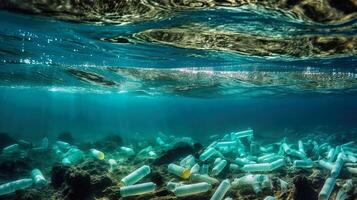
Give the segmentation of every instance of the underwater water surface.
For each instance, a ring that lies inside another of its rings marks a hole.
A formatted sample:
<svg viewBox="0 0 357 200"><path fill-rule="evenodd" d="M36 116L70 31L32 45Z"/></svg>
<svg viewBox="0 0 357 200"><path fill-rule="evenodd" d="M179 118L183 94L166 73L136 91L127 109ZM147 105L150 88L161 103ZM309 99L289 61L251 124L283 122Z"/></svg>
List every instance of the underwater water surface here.
<svg viewBox="0 0 357 200"><path fill-rule="evenodd" d="M253 154L251 136L242 136L242 147L233 147L208 146L212 141L237 142L236 138L228 140L225 135L244 130L254 130L254 138L260 146L269 149L269 143L280 153L288 141L290 147L297 148L297 141L301 140L308 150L303 160L314 162L314 166L328 154L328 161L338 163L338 153L343 152L353 169L343 174L338 187L342 188L344 181L350 179L356 185L356 146L348 143L357 141L357 20L353 18L340 23L322 23L297 19L293 14L257 7L243 6L180 10L174 14L151 19L115 20L107 13L102 21L68 20L71 13L64 12L64 16L51 17L51 11L40 16L17 11L0 10L0 131L3 142L1 148L5 147L21 140L31 143L31 148L44 145L51 150L46 154L57 153L45 162L30 157L38 154L35 150L25 153L24 146L20 155L24 167L8 172L6 152L0 163L0 184L22 177L33 167L41 168L47 179L51 179L52 186L36 192L25 190L25 194L34 194L33 199L118 199L126 196L122 188L119 197L103 190L112 186L122 186L123 182L117 183L124 175L143 165L150 165L156 176L172 162L176 162L189 154L193 154L201 166L209 162L198 156L209 148L214 147L224 155L229 164L236 164L235 158L248 155L249 159L255 163L257 156L263 156L273 151L261 149ZM305 179L293 180L292 175L301 174L319 179L321 183L305 193L316 200L327 175L322 173L311 175L309 170L298 172L292 156L285 148L285 162L296 167L282 176L295 190L284 192L275 188L277 179L270 191L227 192L234 199L262 199L269 194L280 199L304 199L302 194L295 192L301 180L305 184ZM73 165L87 173L88 166L100 169L110 166L111 183L103 182L98 183L88 196L77 196L84 191L75 187L67 175L57 188L57 172L63 170L64 174L73 169ZM94 148L106 153L106 164L82 162L68 164L63 161L73 153L69 147L62 147L57 140L63 140L80 148L91 161L92 154L100 158ZM2 196L4 186L0 186L0 199L25 199L24 194L17 192L15 196ZM119 137L114 150L106 146L113 135ZM183 151L175 145L180 142L195 146ZM346 198L355 199L357 193L353 186ZM116 175L112 170L112 162L109 157L119 163ZM210 195L182 198L187 199L210 199ZM141 154L148 145L152 148L144 159ZM140 199L161 199L158 193ZM226 177L213 171L214 176L221 181ZM170 148L177 152L177 157L171 160ZM58 162L71 169L54 168ZM165 174L162 181L166 184L172 176ZM231 178L238 178L225 170L224 174ZM197 141L205 147L197 151ZM126 147L135 150L135 158L130 152ZM245 169L243 164L242 172L256 173ZM332 157L329 153L332 148L335 153ZM16 167L20 161L11 164ZM175 190L176 197L181 195ZM333 196L339 196L335 190ZM318 199L329 199L324 196Z"/></svg>

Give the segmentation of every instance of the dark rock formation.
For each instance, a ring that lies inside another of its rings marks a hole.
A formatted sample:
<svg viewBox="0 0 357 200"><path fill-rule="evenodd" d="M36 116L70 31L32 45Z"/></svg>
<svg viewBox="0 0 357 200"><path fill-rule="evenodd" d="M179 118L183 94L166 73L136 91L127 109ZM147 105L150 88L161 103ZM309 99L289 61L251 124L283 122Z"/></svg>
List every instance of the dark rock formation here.
<svg viewBox="0 0 357 200"><path fill-rule="evenodd" d="M74 140L74 139L71 133L69 132L64 132L60 133L57 137L57 140L63 141L69 143L69 144L73 144Z"/></svg>
<svg viewBox="0 0 357 200"><path fill-rule="evenodd" d="M76 168L70 168L67 172L65 176L65 179L66 187L63 192L63 196L67 199L72 200L81 200L90 199L88 198L92 195L91 186L91 179L90 174L83 170Z"/></svg>
<svg viewBox="0 0 357 200"><path fill-rule="evenodd" d="M69 167L64 166L60 165L56 165L52 167L51 176L51 182L52 186L56 189L60 188L65 181L65 176L69 168Z"/></svg>
<svg viewBox="0 0 357 200"><path fill-rule="evenodd" d="M31 161L27 158L16 158L10 157L12 158L1 158L0 161L0 177L7 179L10 177L13 178L14 176L19 177L26 175L28 175L28 174L31 169Z"/></svg>
<svg viewBox="0 0 357 200"><path fill-rule="evenodd" d="M355 0L323 0L319 1L309 0L278 0L274 1L260 0L253 0L249 1L243 0L183 0L173 1L159 0L161 1L153 0L144 1L136 0L113 0L91 1L80 0L76 1L66 1L62 0L56 1L30 0L15 1L9 0L5 0L0 2L0 8L15 11L19 11L27 13L47 15L56 17L60 19L75 21L83 21L88 22L99 21L108 23L114 23L150 20L174 15L177 11L188 10L210 7L229 6L235 7L245 5L251 5L263 7L267 9L276 10L290 13L298 18L316 22L327 23L338 23L347 21L356 17L356 12L357 6Z"/></svg>
<svg viewBox="0 0 357 200"><path fill-rule="evenodd" d="M274 37L254 35L209 29L208 27L198 27L187 26L182 27L163 29L156 29L148 30L135 34L135 37L148 41L171 45L183 48L204 49L213 50L228 51L257 56L269 56L284 55L298 57L321 57L341 55L353 55L357 54L357 37L353 36L313 36L285 37Z"/></svg>
<svg viewBox="0 0 357 200"><path fill-rule="evenodd" d="M12 144L16 143L16 140L12 138L9 134L5 133L0 133L0 148L1 150L5 147Z"/></svg>
<svg viewBox="0 0 357 200"><path fill-rule="evenodd" d="M187 156L189 154L195 154L200 150L201 150L199 145L196 145L192 146L188 144L184 143L178 143L172 148L168 150L155 160L153 164L156 165L158 165L167 164L177 160L181 157Z"/></svg>
<svg viewBox="0 0 357 200"><path fill-rule="evenodd" d="M317 200L318 198L318 194L316 190L314 188L311 180L310 180L304 176L296 176L293 181L295 188L293 195L293 198L296 200Z"/></svg>
<svg viewBox="0 0 357 200"><path fill-rule="evenodd" d="M103 151L107 152L111 152L115 150L117 148L121 146L122 146L123 142L122 138L118 135L108 135L90 145L92 146Z"/></svg>
<svg viewBox="0 0 357 200"><path fill-rule="evenodd" d="M68 69L67 72L80 80L87 83L95 84L105 86L113 86L117 85L117 83L101 75L91 72L83 71L75 69Z"/></svg>

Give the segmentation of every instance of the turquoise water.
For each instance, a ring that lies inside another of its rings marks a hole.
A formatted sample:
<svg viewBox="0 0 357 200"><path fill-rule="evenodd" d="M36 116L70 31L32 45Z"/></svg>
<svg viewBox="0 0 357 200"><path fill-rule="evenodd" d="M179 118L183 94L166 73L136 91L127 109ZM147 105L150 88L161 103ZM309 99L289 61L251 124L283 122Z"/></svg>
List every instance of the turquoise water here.
<svg viewBox="0 0 357 200"><path fill-rule="evenodd" d="M150 19L145 15L132 21L104 20L117 17L114 13L94 13L103 15L103 21L60 20L70 19L71 13L52 13L45 0L36 3L44 11L43 16L20 12L19 8L6 7L6 3L18 3L23 1L5 1L4 7L15 12L0 10L0 200L38 200L57 199L61 200L176 199L186 200L209 199L220 189L219 182L233 187L221 194L232 199L264 199L268 196L284 199L308 200L323 199L325 183L333 189L330 199L356 199L357 147L357 55L357 21L353 18L342 23L320 23L299 19L285 12L246 6L235 8L224 7L182 10ZM207 189L198 194L181 198L176 186L171 190L166 184L173 182L186 185L207 180L193 180L200 175L210 175L214 183L203 183ZM143 183L149 190L134 197L124 197L131 188L122 179L144 165L146 171L142 177L133 187Z"/></svg>
<svg viewBox="0 0 357 200"><path fill-rule="evenodd" d="M0 47L0 102L1 114L0 131L28 138L39 138L45 135L55 135L62 131L71 131L78 137L88 134L96 136L108 133L119 133L125 135L135 131L144 134L153 134L160 131L187 136L202 134L225 133L236 129L250 127L258 129L260 133L275 131L283 133L285 129L307 130L316 126L329 126L331 130L356 128L356 61L356 56L352 55L317 58L299 58L288 56L259 57L220 51L187 49L147 42L133 37L134 33L153 28L164 28L192 24L202 24L213 28L265 35L294 37L301 34L310 35L316 34L327 35L356 35L356 23L352 21L344 24L332 25L310 24L292 19L279 13L273 14L246 9L212 9L207 10L182 12L170 18L152 21L120 24L103 24L73 23L51 19L46 17L1 12ZM69 68L95 74L114 83L108 85L104 82L76 76L68 73ZM128 39L130 43L111 43L100 38L120 37ZM130 68L142 71L141 75L130 74L129 72L117 73L113 70ZM143 77L153 71L163 74L161 79L150 79ZM266 77L253 82L248 81L257 76ZM232 79L235 75L243 78L239 80ZM201 76L191 75L199 72L204 74ZM314 74L321 77L314 79Z"/></svg>

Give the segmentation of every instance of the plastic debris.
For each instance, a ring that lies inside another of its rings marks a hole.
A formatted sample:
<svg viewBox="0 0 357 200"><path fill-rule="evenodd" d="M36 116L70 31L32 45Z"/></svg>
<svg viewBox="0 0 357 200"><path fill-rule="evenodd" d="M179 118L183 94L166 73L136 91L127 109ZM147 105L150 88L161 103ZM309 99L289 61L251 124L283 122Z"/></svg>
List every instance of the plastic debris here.
<svg viewBox="0 0 357 200"><path fill-rule="evenodd" d="M213 195L210 200L222 200L229 189L230 189L231 185L228 179L224 180L223 180L216 190L214 194Z"/></svg>
<svg viewBox="0 0 357 200"><path fill-rule="evenodd" d="M147 165L145 165L137 169L125 177L121 179L121 182L125 185L127 186L132 185L136 183L149 174L150 174L151 170L149 166Z"/></svg>
<svg viewBox="0 0 357 200"><path fill-rule="evenodd" d="M127 186L123 186L125 187L120 188L120 193L122 197L133 196L145 194L154 192L156 188L156 184L152 182L147 182L149 183L144 183L133 185Z"/></svg>
<svg viewBox="0 0 357 200"><path fill-rule="evenodd" d="M33 179L21 179L19 180L18 180L7 183L0 185L0 196L3 195L12 193L16 191L17 190L25 189L33 185Z"/></svg>
<svg viewBox="0 0 357 200"><path fill-rule="evenodd" d="M192 195L200 193L207 192L211 187L211 185L205 182L201 182L203 183L198 183L186 185L179 186L174 190L175 195L179 197Z"/></svg>

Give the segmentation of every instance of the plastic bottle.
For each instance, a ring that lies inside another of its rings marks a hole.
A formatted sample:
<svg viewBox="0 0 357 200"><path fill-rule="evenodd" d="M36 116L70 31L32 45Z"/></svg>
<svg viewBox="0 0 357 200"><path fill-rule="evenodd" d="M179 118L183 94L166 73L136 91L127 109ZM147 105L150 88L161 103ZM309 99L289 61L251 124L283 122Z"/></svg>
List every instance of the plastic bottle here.
<svg viewBox="0 0 357 200"><path fill-rule="evenodd" d="M135 153L133 149L131 148L122 146L122 147L119 148L126 154L126 155L131 156L135 155Z"/></svg>
<svg viewBox="0 0 357 200"><path fill-rule="evenodd" d="M357 168L347 167L347 169L346 167L347 171L351 173L352 174L357 175Z"/></svg>
<svg viewBox="0 0 357 200"><path fill-rule="evenodd" d="M168 172L175 175L180 177L184 179L188 179L190 176L190 169L189 169L172 163L168 165Z"/></svg>
<svg viewBox="0 0 357 200"><path fill-rule="evenodd" d="M312 168L313 166L313 162L310 160L295 160L293 166L295 168Z"/></svg>
<svg viewBox="0 0 357 200"><path fill-rule="evenodd" d="M154 192L156 188L156 184L152 182L149 182L145 183L137 184L135 185L125 186L121 188L120 189L120 193L122 197L132 196L145 194Z"/></svg>
<svg viewBox="0 0 357 200"><path fill-rule="evenodd" d="M56 140L55 145L59 147L60 149L65 150L69 149L71 145L69 143L62 141L57 141Z"/></svg>
<svg viewBox="0 0 357 200"><path fill-rule="evenodd" d="M84 157L84 153L80 150L74 147L72 147L66 152L63 159L62 160L62 164L67 166L77 164L82 161Z"/></svg>
<svg viewBox="0 0 357 200"><path fill-rule="evenodd" d="M36 169L32 170L31 174L33 181L34 182L36 186L42 187L42 186L46 185L47 182L42 173L39 169Z"/></svg>
<svg viewBox="0 0 357 200"><path fill-rule="evenodd" d="M100 160L104 160L105 158L105 154L102 152L98 150L94 149L90 149L90 152L92 156L96 159Z"/></svg>
<svg viewBox="0 0 357 200"><path fill-rule="evenodd" d="M7 183L0 185L0 196L3 195L12 193L16 191L17 190L25 189L29 187L33 184L33 180L31 179L22 179L18 180Z"/></svg>
<svg viewBox="0 0 357 200"><path fill-rule="evenodd" d="M227 165L227 161L225 160L221 160L212 170L212 174L215 176L219 175L223 170L226 166Z"/></svg>
<svg viewBox="0 0 357 200"><path fill-rule="evenodd" d="M208 174L209 170L209 165L207 164L203 164L200 170L200 173L203 174Z"/></svg>
<svg viewBox="0 0 357 200"><path fill-rule="evenodd" d="M179 197L192 195L200 193L207 192L211 187L211 185L205 182L201 182L203 183L198 183L186 185L183 185L176 188L174 192L175 192L175 195Z"/></svg>
<svg viewBox="0 0 357 200"><path fill-rule="evenodd" d="M343 153L339 153L337 157L337 159L331 171L331 175L333 178L337 178L340 173L341 170L344 164L344 161L345 157Z"/></svg>
<svg viewBox="0 0 357 200"><path fill-rule="evenodd" d="M242 170L249 172L258 172L271 171L271 167L270 163L261 163L259 164L247 164L242 167Z"/></svg>
<svg viewBox="0 0 357 200"><path fill-rule="evenodd" d="M189 155L180 161L180 165L187 168L191 168L192 166L196 164L195 159L193 155Z"/></svg>
<svg viewBox="0 0 357 200"><path fill-rule="evenodd" d="M19 149L19 144L14 144L10 145L6 147L3 148L2 153L5 154L10 154L18 151Z"/></svg>
<svg viewBox="0 0 357 200"><path fill-rule="evenodd" d="M213 165L215 166L223 159L221 157L217 157L214 162Z"/></svg>
<svg viewBox="0 0 357 200"><path fill-rule="evenodd" d="M277 160L273 162L270 163L270 171L272 171L284 166L285 165L285 161L284 159L281 159Z"/></svg>
<svg viewBox="0 0 357 200"><path fill-rule="evenodd" d="M322 166L321 167L331 171L334 165L333 163L322 160L319 160L318 164L320 165L318 166Z"/></svg>
<svg viewBox="0 0 357 200"><path fill-rule="evenodd" d="M206 175L198 174L192 174L191 176L191 180L194 182L205 182L213 185L214 184L218 183L219 181L215 178L209 176L205 174Z"/></svg>
<svg viewBox="0 0 357 200"><path fill-rule="evenodd" d="M108 161L109 167L110 165L109 172L113 172L114 170L117 166L117 162L113 159L109 159Z"/></svg>
<svg viewBox="0 0 357 200"><path fill-rule="evenodd" d="M300 152L306 155L304 145L302 141L300 139L298 142L298 148Z"/></svg>
<svg viewBox="0 0 357 200"><path fill-rule="evenodd" d="M272 196L268 196L263 199L265 200L276 200L276 198Z"/></svg>
<svg viewBox="0 0 357 200"><path fill-rule="evenodd" d="M337 194L335 199L338 200L343 200L347 199L347 193L349 193L349 191L353 189L353 183L352 179L348 179L350 180L347 180L345 184L340 188Z"/></svg>
<svg viewBox="0 0 357 200"><path fill-rule="evenodd" d="M231 185L228 179L227 179L223 181L222 181L220 185L218 187L213 195L210 200L222 200L229 189L230 189Z"/></svg>
<svg viewBox="0 0 357 200"><path fill-rule="evenodd" d="M253 130L251 129L246 129L248 130L241 131L234 133L235 137L238 138L249 137L253 137Z"/></svg>
<svg viewBox="0 0 357 200"><path fill-rule="evenodd" d="M250 159L244 158L236 158L235 160L235 164L236 163L239 165L244 166L242 165L252 164L256 164L256 162L252 161L248 160Z"/></svg>
<svg viewBox="0 0 357 200"><path fill-rule="evenodd" d="M184 185L182 183L178 183L172 182L171 181L167 183L166 188L170 191L174 192L175 189L179 186Z"/></svg>
<svg viewBox="0 0 357 200"><path fill-rule="evenodd" d="M334 178L328 177L330 178L327 178L319 194L318 199L321 200L328 200L331 194L331 192L332 192L336 182L336 179Z"/></svg>
<svg viewBox="0 0 357 200"><path fill-rule="evenodd" d="M230 171L234 172L238 171L240 167L239 166L239 165L231 163L229 166Z"/></svg>
<svg viewBox="0 0 357 200"><path fill-rule="evenodd" d="M132 185L136 183L149 174L150 174L151 170L149 166L147 165L143 165L143 166L130 173L130 174L123 178L121 180L122 183L127 186Z"/></svg>
<svg viewBox="0 0 357 200"><path fill-rule="evenodd" d="M192 167L190 170L190 174L192 174L190 175L198 173L200 171L200 167L198 163L197 163L193 166Z"/></svg>
<svg viewBox="0 0 357 200"><path fill-rule="evenodd" d="M207 160L216 153L216 150L214 148L211 147L207 149L200 155L199 159L202 161L206 161Z"/></svg>

